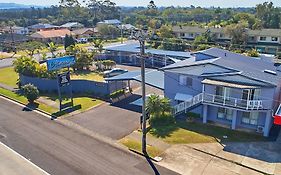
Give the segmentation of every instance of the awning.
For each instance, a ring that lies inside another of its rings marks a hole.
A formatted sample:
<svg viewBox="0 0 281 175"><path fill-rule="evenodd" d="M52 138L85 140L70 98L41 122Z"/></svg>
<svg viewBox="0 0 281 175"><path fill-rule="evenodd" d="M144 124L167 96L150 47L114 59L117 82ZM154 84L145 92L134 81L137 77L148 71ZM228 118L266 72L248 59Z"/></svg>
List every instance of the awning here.
<svg viewBox="0 0 281 175"><path fill-rule="evenodd" d="M260 87L248 85L244 85L232 83L219 81L215 80L206 79L202 81L203 84L207 84L219 86L229 87L233 88L244 89L256 89L260 88Z"/></svg>
<svg viewBox="0 0 281 175"><path fill-rule="evenodd" d="M163 71L153 70L147 70L145 73L145 83L150 86L163 90L164 88L164 73ZM129 71L129 72L108 78L105 78L105 81L119 81L134 80L140 82L141 82L141 71Z"/></svg>
<svg viewBox="0 0 281 175"><path fill-rule="evenodd" d="M179 93L176 93L176 95L174 99L177 100L181 101L185 101L190 102L192 100L193 96L191 95Z"/></svg>

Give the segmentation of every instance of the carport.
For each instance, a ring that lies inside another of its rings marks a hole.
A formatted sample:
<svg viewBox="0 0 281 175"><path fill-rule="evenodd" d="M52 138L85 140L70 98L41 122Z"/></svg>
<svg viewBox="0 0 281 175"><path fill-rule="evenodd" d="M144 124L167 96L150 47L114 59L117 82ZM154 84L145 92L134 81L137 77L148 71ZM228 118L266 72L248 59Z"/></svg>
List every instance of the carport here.
<svg viewBox="0 0 281 175"><path fill-rule="evenodd" d="M164 72L156 70L150 70L145 72L145 84L161 90L164 90ZM131 88L130 85L130 81L136 81L141 82L141 71L131 71L129 72L105 79L105 81L128 81L128 87Z"/></svg>

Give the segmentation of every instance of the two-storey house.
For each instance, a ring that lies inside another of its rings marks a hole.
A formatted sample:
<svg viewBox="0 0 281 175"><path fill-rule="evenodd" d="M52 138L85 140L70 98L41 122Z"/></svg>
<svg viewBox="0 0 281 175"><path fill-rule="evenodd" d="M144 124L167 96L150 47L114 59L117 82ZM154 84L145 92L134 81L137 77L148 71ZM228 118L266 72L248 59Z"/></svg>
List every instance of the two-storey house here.
<svg viewBox="0 0 281 175"><path fill-rule="evenodd" d="M227 126L232 129L244 129L259 132L268 137L272 122L272 114L279 104L279 99L281 84L281 72L278 67L275 67L273 62L259 58L253 58L216 48L210 49L194 53L194 57L162 68L164 72L164 94L171 100L174 110L175 115L190 111L200 114L202 118L203 123L210 121Z"/></svg>

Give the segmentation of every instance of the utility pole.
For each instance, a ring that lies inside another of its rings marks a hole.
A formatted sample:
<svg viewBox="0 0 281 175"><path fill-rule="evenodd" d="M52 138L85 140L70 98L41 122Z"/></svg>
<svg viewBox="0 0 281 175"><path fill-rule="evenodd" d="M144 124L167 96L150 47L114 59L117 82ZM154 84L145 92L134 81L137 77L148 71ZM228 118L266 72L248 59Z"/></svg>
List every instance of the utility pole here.
<svg viewBox="0 0 281 175"><path fill-rule="evenodd" d="M146 108L145 110L146 104L146 100L145 83L145 56L144 58L145 52L145 42L144 38L140 38L139 40L141 48L140 54L141 60L141 76L142 94L142 99L143 103L142 104L142 137L142 151L145 155L147 153L146 148Z"/></svg>
<svg viewBox="0 0 281 175"><path fill-rule="evenodd" d="M142 119L141 117L142 123L142 151L145 156L147 154L146 145L146 114L146 101L145 82L145 41L147 32L145 28L144 30L139 30L134 33L134 38L139 41L140 45L140 50L141 68L141 78L142 96Z"/></svg>
<svg viewBox="0 0 281 175"><path fill-rule="evenodd" d="M123 24L122 24L122 15L120 14L120 22L121 22L121 44L123 44ZM121 12L120 12L121 13Z"/></svg>

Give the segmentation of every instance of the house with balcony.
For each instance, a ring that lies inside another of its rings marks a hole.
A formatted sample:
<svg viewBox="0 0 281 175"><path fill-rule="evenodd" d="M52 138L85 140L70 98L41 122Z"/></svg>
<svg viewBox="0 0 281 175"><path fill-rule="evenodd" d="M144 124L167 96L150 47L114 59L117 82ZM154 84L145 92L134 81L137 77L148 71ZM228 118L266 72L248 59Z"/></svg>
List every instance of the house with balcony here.
<svg viewBox="0 0 281 175"><path fill-rule="evenodd" d="M169 98L174 108L174 114L179 115L183 113L192 112L200 114L203 123L212 122L217 124L226 126L233 129L252 131L261 133L265 136L268 136L272 123L272 114L278 106L280 99L281 77L281 68L274 66L273 62L259 58L254 58L234 53L222 49L213 48L194 53L193 57L162 68L164 72L164 95Z"/></svg>
<svg viewBox="0 0 281 175"><path fill-rule="evenodd" d="M260 30L248 30L248 39L247 43L249 47L250 46L256 48L259 52L263 53L276 54L276 53L281 51L281 29L262 29Z"/></svg>
<svg viewBox="0 0 281 175"><path fill-rule="evenodd" d="M281 52L281 29L266 29L254 30L246 29L247 38L246 47L248 49L253 49L251 48L257 49L260 53L273 54L277 55L276 54ZM185 39L191 41L193 41L196 37L205 33L209 32L212 37L216 43L217 44L226 45L230 43L231 41L231 37L225 33L225 32L224 28L220 27L208 27L188 26L174 26L172 30L175 35L179 38Z"/></svg>

